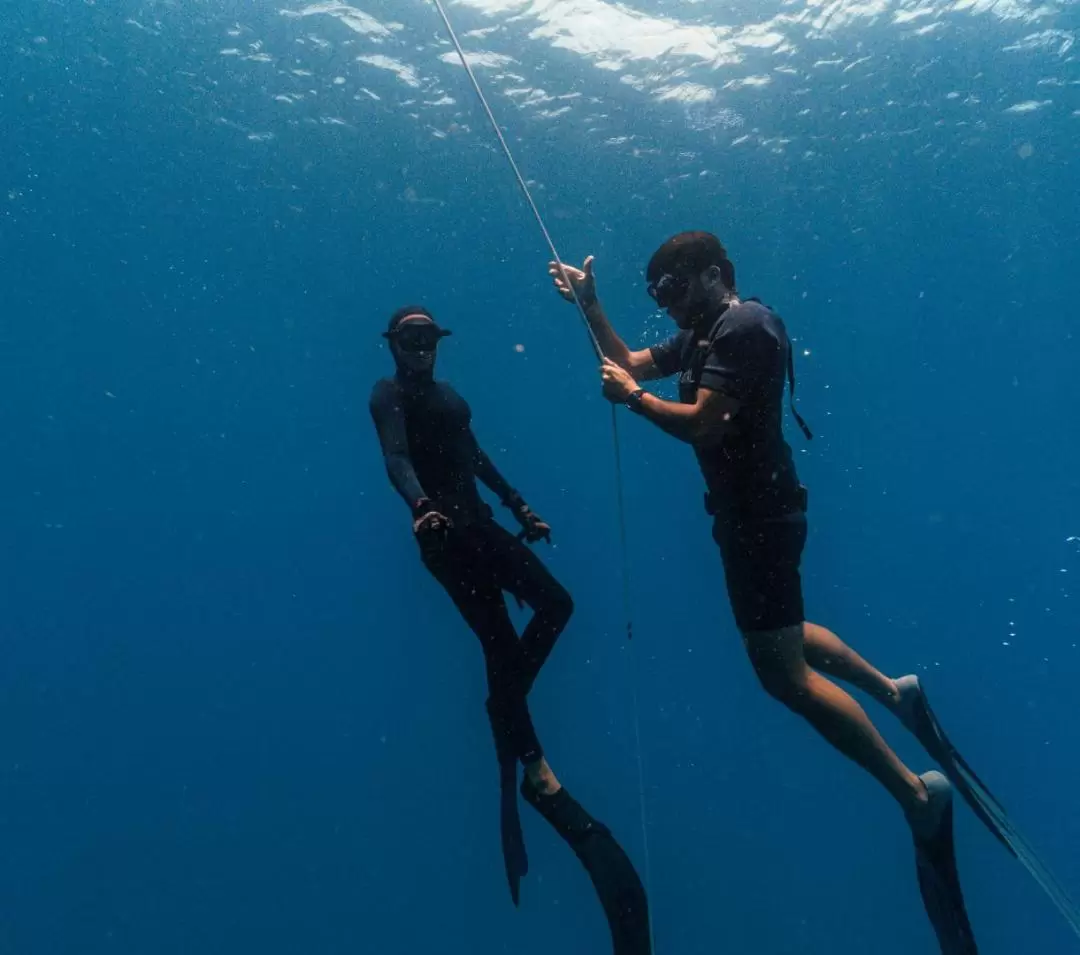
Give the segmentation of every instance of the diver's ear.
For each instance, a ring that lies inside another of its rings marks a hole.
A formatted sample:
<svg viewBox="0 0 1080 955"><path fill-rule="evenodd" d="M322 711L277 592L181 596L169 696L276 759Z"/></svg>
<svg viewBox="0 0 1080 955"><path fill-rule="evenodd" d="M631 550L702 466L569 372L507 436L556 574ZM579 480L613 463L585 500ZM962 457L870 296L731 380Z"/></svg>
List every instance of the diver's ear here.
<svg viewBox="0 0 1080 955"><path fill-rule="evenodd" d="M716 265L712 265L702 272L700 278L703 287L711 291L717 286L727 289L723 281L722 270Z"/></svg>

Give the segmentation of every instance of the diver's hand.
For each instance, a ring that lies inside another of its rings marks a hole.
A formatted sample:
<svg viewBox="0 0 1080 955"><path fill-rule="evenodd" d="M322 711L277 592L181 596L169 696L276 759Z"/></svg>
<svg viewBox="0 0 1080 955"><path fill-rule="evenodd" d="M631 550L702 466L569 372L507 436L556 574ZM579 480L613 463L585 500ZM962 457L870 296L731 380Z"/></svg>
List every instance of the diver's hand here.
<svg viewBox="0 0 1080 955"><path fill-rule="evenodd" d="M581 270L563 263L561 267L558 262L549 262L549 273L552 277L556 291L566 300L573 303L575 291L582 306L587 309L596 304L597 300L596 284L593 269L594 257L590 255L585 260ZM572 283L573 291L567 283L567 279Z"/></svg>
<svg viewBox="0 0 1080 955"><path fill-rule="evenodd" d="M438 511L428 501L420 501L414 509L413 533L419 538L425 538L444 534L454 526L452 520Z"/></svg>
<svg viewBox="0 0 1080 955"><path fill-rule="evenodd" d="M527 504L521 502L519 506L513 508L513 514L523 529L518 536L530 543L534 543L544 540L550 544L551 527L530 509Z"/></svg>
<svg viewBox="0 0 1080 955"><path fill-rule="evenodd" d="M616 404L625 402L627 398L640 387L631 374L610 359L604 358L601 368L602 388L604 397Z"/></svg>

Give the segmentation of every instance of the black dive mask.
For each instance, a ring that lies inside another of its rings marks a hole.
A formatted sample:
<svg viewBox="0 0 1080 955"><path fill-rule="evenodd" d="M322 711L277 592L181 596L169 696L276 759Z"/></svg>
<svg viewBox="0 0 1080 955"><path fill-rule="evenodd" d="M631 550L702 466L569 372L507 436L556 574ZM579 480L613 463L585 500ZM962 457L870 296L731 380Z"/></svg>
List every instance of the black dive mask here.
<svg viewBox="0 0 1080 955"><path fill-rule="evenodd" d="M683 300L689 290L691 283L691 277L665 274L647 286L647 292L660 308L667 308Z"/></svg>
<svg viewBox="0 0 1080 955"><path fill-rule="evenodd" d="M391 333L387 335L401 351L414 353L419 352L434 351L442 338L452 334L449 330L443 329L431 322L410 322L402 324Z"/></svg>

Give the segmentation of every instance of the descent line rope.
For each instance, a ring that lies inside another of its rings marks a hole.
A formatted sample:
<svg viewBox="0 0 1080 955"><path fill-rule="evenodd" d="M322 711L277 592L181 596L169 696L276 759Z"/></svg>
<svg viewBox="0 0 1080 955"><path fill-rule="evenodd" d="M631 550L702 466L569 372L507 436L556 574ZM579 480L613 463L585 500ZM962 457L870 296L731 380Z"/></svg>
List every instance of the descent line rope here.
<svg viewBox="0 0 1080 955"><path fill-rule="evenodd" d="M616 503L619 529L622 572L623 606L629 652L632 704L645 877L647 897L652 900L651 870L647 826L644 767L642 754L636 664L633 641L630 571L626 526L622 463L616 408L612 405L612 431L616 480ZM597 359L605 357L599 341L588 320L586 312L545 223L468 60L441 0L433 0L459 58L529 207L541 231L566 286L570 290ZM655 952L653 919L649 917L650 945Z"/></svg>

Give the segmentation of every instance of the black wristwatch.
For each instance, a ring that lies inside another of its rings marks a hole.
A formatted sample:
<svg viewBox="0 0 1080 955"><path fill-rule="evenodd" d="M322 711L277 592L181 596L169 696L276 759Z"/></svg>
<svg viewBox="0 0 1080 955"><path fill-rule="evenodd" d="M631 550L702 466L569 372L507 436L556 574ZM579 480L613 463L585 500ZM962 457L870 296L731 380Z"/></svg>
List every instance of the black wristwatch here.
<svg viewBox="0 0 1080 955"><path fill-rule="evenodd" d="M632 411L637 414L643 414L643 398L647 392L642 387L627 396L625 400L625 405Z"/></svg>

